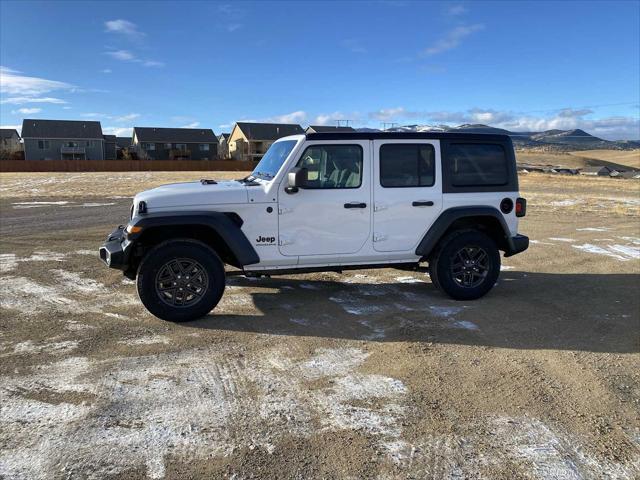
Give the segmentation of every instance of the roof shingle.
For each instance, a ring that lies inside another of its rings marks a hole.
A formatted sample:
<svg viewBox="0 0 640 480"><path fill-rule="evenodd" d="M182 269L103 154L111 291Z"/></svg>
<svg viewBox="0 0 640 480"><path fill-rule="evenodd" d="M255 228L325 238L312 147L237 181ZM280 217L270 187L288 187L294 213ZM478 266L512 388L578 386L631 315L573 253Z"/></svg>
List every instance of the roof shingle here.
<svg viewBox="0 0 640 480"><path fill-rule="evenodd" d="M305 133L301 126L297 124L262 123L238 122L236 124L244 134L247 139L252 140L276 140L283 137L291 135L301 134Z"/></svg>
<svg viewBox="0 0 640 480"><path fill-rule="evenodd" d="M27 119L23 120L22 134L23 138L80 139L103 139L103 135L100 122L95 121L48 120Z"/></svg>
<svg viewBox="0 0 640 480"><path fill-rule="evenodd" d="M165 142L180 143L219 143L212 129L169 128L147 127L133 127L134 134L137 138L138 142L154 142L161 143Z"/></svg>

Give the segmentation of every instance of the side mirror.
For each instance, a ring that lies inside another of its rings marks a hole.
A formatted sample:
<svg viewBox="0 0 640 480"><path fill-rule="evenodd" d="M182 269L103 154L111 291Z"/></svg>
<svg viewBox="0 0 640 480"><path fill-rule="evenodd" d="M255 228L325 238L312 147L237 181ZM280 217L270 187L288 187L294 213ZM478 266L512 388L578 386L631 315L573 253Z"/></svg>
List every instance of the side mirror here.
<svg viewBox="0 0 640 480"><path fill-rule="evenodd" d="M293 168L288 174L288 187L293 188L305 188L308 180L308 170L305 168Z"/></svg>

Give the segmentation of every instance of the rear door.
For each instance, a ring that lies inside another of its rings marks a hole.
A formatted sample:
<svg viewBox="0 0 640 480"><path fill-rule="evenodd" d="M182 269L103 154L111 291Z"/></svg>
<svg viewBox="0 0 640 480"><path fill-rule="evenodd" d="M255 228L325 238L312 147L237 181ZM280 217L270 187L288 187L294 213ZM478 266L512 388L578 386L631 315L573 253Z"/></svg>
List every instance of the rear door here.
<svg viewBox="0 0 640 480"><path fill-rule="evenodd" d="M364 140L346 141L307 142L303 151L294 165L308 170L309 186L294 193L286 193L286 177L279 189L279 249L281 254L287 256L311 256L352 254L358 252L370 237L371 225L371 174L370 141Z"/></svg>
<svg viewBox="0 0 640 480"><path fill-rule="evenodd" d="M373 190L374 196L373 245L375 250L383 252L408 251L414 250L426 232L437 218L442 209L442 175L440 149L440 142L436 140L375 140L373 144L374 170L374 181Z"/></svg>

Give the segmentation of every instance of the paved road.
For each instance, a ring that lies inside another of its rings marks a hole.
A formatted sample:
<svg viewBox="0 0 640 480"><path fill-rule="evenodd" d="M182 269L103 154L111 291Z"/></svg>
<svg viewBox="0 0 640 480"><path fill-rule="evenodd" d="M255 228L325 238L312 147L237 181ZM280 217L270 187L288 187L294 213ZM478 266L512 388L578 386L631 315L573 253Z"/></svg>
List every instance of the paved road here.
<svg viewBox="0 0 640 480"><path fill-rule="evenodd" d="M131 202L130 198L97 200L95 198L86 200L80 199L40 198L36 202L69 202L62 204L50 204L31 202L23 199L1 199L0 204L0 235L4 237L28 234L36 234L45 232L103 225L115 226L126 222ZM110 232L105 230L105 235Z"/></svg>

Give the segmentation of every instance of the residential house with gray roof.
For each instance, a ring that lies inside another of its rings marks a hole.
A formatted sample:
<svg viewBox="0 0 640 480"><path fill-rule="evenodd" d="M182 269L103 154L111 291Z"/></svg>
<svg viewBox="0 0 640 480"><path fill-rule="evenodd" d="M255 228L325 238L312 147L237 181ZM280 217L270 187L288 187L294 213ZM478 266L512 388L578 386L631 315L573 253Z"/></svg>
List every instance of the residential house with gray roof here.
<svg viewBox="0 0 640 480"><path fill-rule="evenodd" d="M237 160L246 161L256 161L261 159L264 154L274 141L280 138L287 136L305 133L301 126L297 124L263 123L241 122L237 122L234 126L228 141L230 157Z"/></svg>
<svg viewBox="0 0 640 480"><path fill-rule="evenodd" d="M201 160L216 159L218 155L218 140L212 129L141 127L133 127L132 148L141 159L164 160L176 160L180 159L191 160Z"/></svg>
<svg viewBox="0 0 640 480"><path fill-rule="evenodd" d="M104 160L105 156L104 147L104 138L100 122L91 121L50 120L28 119L23 119L22 136L24 142L25 160Z"/></svg>
<svg viewBox="0 0 640 480"><path fill-rule="evenodd" d="M22 146L20 142L20 136L16 129L0 129L0 151L8 154L12 154L21 150Z"/></svg>

